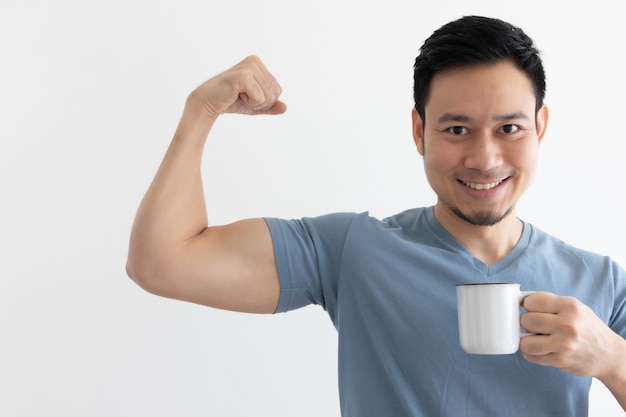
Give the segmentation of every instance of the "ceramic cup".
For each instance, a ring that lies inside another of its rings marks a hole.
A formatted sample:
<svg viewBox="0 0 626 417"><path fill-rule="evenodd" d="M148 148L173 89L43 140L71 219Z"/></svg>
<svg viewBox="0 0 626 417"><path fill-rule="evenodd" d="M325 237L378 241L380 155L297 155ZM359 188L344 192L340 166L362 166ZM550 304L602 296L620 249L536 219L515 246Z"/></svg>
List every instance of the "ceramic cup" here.
<svg viewBox="0 0 626 417"><path fill-rule="evenodd" d="M520 339L531 334L522 331L520 324L520 310L523 299L535 291L520 291L520 284L514 283L490 283L486 284L464 284L456 286L457 294L458 318L460 343L464 351L471 354L488 354L495 355L516 353L519 348Z"/></svg>

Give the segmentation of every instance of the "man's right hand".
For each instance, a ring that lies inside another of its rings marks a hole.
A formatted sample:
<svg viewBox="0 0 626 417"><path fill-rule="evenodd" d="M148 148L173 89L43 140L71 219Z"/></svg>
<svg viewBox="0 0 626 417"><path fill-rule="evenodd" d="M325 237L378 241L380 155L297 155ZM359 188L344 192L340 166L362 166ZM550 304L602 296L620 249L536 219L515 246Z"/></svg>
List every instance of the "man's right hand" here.
<svg viewBox="0 0 626 417"><path fill-rule="evenodd" d="M211 78L196 88L190 95L187 102L187 106L199 105L209 118L217 118L220 114L228 113L247 114L251 115L266 114L272 115L281 114L286 111L286 105L279 99L282 89L274 77L267 69L258 56L251 55L229 69Z"/></svg>

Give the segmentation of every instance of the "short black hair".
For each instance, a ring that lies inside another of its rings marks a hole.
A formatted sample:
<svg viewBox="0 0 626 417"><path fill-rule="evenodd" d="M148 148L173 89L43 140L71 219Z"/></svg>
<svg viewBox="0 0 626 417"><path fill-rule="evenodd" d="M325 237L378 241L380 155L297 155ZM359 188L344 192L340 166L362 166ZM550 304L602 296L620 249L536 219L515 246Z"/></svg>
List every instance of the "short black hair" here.
<svg viewBox="0 0 626 417"><path fill-rule="evenodd" d="M414 65L414 95L415 109L425 122L425 106L428 99L431 81L438 72L459 67L483 64L490 64L509 59L522 71L527 74L534 88L536 99L536 112L542 107L546 88L545 74L541 58L534 42L522 29L500 19L477 16L465 16L439 28L423 43Z"/></svg>

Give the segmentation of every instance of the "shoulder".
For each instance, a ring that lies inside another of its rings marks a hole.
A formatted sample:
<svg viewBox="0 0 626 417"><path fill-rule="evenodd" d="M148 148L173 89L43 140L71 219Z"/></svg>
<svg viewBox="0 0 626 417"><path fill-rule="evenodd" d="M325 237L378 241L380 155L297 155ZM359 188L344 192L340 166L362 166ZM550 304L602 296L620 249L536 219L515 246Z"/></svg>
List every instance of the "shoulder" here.
<svg viewBox="0 0 626 417"><path fill-rule="evenodd" d="M529 223L523 223L529 228L531 233L529 245L532 248L537 250L545 256L551 257L555 260L567 260L571 266L582 267L596 273L603 272L609 272L614 273L619 272L623 273L622 267L620 266L609 256L573 245L553 235L552 235Z"/></svg>
<svg viewBox="0 0 626 417"><path fill-rule="evenodd" d="M399 227L405 229L409 229L414 227L420 223L428 220L429 215L432 211L432 208L428 207L421 207L415 208L408 209L394 215L384 218L383 221L384 222L391 227Z"/></svg>
<svg viewBox="0 0 626 417"><path fill-rule="evenodd" d="M381 219L372 215L368 212L338 212L309 217L304 217L296 219L286 219L269 217L265 218L274 239L290 236L307 236L326 239L344 239L349 235L362 235L387 230L387 231L400 230L407 231L416 227L421 222L426 220L427 208L413 208Z"/></svg>

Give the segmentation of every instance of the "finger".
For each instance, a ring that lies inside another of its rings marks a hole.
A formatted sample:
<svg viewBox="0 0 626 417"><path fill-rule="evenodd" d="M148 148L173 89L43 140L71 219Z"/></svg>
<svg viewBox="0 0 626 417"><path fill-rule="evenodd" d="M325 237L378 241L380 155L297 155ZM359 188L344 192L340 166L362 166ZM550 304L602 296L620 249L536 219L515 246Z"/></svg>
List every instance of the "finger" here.
<svg viewBox="0 0 626 417"><path fill-rule="evenodd" d="M264 101L257 105L254 105L253 102L246 93L241 93L239 99L245 106L250 109L252 114L261 114L276 115L284 113L287 109L287 105L283 102L279 100L276 100L272 102L268 102Z"/></svg>
<svg viewBox="0 0 626 417"><path fill-rule="evenodd" d="M584 360L585 356L580 356L580 351L565 338L554 335L548 336L530 336L523 339L520 343L520 349L525 359L535 364L555 367L578 375L589 374L590 365L594 361Z"/></svg>
<svg viewBox="0 0 626 417"><path fill-rule="evenodd" d="M259 57L253 55L246 58L241 64L250 70L249 84L245 85L245 91L249 97L248 104L254 108L270 108L276 101L282 92L282 89L276 79L269 71Z"/></svg>
<svg viewBox="0 0 626 417"><path fill-rule="evenodd" d="M255 113L258 114L262 113L267 114L276 114L283 113L286 109L285 104L278 104L278 99L282 91L280 86L273 78L269 78L263 74L255 73L252 78L247 80L247 82L240 87L239 101Z"/></svg>
<svg viewBox="0 0 626 417"><path fill-rule="evenodd" d="M244 88L244 92L239 93L238 101L239 101L247 107L251 109L262 106L264 102L264 96L261 91L254 91L250 88Z"/></svg>
<svg viewBox="0 0 626 417"><path fill-rule="evenodd" d="M530 354L522 351L522 356L528 361L538 365L546 366L550 366L557 367L557 361L558 357L556 353L536 354Z"/></svg>
<svg viewBox="0 0 626 417"><path fill-rule="evenodd" d="M522 300L522 305L527 311L532 312L540 312L556 314L560 311L558 307L557 296L551 293L543 292L537 292L529 295Z"/></svg>
<svg viewBox="0 0 626 417"><path fill-rule="evenodd" d="M521 315L520 323L527 332L538 334L547 335L555 333L559 328L559 320L561 319L557 314L549 313L527 312Z"/></svg>
<svg viewBox="0 0 626 417"><path fill-rule="evenodd" d="M539 356L551 354L556 352L555 346L553 342L553 336L549 335L534 335L532 336L527 336L520 340L520 350L523 354L531 356Z"/></svg>
<svg viewBox="0 0 626 417"><path fill-rule="evenodd" d="M282 93L282 89L280 85L272 75L265 69L259 73L255 74L255 80L262 94L262 101L259 101L256 108L260 110L269 110L275 105ZM255 104L252 105L254 109Z"/></svg>
<svg viewBox="0 0 626 417"><path fill-rule="evenodd" d="M251 57L251 60L258 70L256 73L256 80L263 89L268 92L275 95L276 99L282 93L282 89L280 85L276 79L273 75L267 68L263 62L257 57Z"/></svg>
<svg viewBox="0 0 626 417"><path fill-rule="evenodd" d="M265 91L263 87L254 78L247 80L244 84L239 87L239 98L238 100L251 109L256 110L260 110L265 107L270 107L273 102L273 97ZM271 104L268 106L268 102Z"/></svg>

